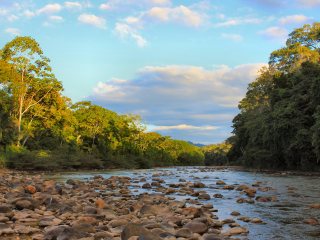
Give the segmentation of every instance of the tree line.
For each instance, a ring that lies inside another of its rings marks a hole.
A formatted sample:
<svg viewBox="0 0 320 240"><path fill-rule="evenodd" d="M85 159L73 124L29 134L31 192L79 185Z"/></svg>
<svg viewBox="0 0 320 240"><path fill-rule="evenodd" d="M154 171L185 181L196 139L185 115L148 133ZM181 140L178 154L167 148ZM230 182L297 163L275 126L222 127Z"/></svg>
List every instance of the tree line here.
<svg viewBox="0 0 320 240"><path fill-rule="evenodd" d="M227 140L232 146L227 156L231 162L255 168L289 169L298 170L320 170L320 164L320 23L313 23L294 30L289 36L284 47L271 53L268 67L263 68L258 78L248 86L248 90L245 97L239 104L240 113L233 119L233 136Z"/></svg>
<svg viewBox="0 0 320 240"><path fill-rule="evenodd" d="M103 107L95 105L88 101L74 103L68 98L62 94L63 90L62 84L55 76L50 65L50 60L44 54L39 44L32 37L16 37L5 45L0 51L0 165L11 168L26 169L69 169L92 168L144 168L177 165L202 165L204 161L204 155L201 149L187 142L172 139L154 132L146 132L139 116L135 115L120 115Z"/></svg>

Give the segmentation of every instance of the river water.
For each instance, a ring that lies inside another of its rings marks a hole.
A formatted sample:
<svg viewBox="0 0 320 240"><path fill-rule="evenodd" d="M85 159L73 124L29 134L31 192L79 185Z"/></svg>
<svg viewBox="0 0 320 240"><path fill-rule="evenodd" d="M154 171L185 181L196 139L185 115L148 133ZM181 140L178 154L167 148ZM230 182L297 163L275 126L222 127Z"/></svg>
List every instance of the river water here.
<svg viewBox="0 0 320 240"><path fill-rule="evenodd" d="M320 221L320 209L309 208L311 204L320 203L320 176L302 176L278 174L266 174L232 170L233 169L225 169L190 167L179 167L177 168L169 168L145 170L112 171L96 172L85 172L63 173L49 177L62 180L73 179L87 180L96 175L101 175L105 178L112 176L128 176L133 179L130 188L134 194L139 194L144 192L155 193L155 188L149 189L142 189L141 185L145 183L137 180L145 177L147 182L151 183L154 176L158 176L164 180L163 186L169 187L169 184L178 183L181 179L192 182L200 181L207 186L202 189L196 189L206 191L212 198L201 202L206 203L212 203L214 207L218 212L216 213L220 220L232 218L241 225L249 229L248 235L240 238L253 240L266 239L286 239L290 240L295 239L320 239L320 225L311 225L303 223L305 219L315 218ZM244 203L237 203L236 200L240 198L247 198L242 192L234 190L224 190L222 185L215 184L219 180L223 180L226 184L235 186L243 184L250 186L255 183L259 182L260 189L267 188L271 190L265 192L257 190L256 196L266 196L278 199L273 202L255 202L254 204ZM243 216L254 218L260 218L265 224L246 223L229 214L233 211L238 211ZM177 193L171 196L179 200L195 197L193 197ZM223 195L223 198L214 198L212 196L217 193Z"/></svg>

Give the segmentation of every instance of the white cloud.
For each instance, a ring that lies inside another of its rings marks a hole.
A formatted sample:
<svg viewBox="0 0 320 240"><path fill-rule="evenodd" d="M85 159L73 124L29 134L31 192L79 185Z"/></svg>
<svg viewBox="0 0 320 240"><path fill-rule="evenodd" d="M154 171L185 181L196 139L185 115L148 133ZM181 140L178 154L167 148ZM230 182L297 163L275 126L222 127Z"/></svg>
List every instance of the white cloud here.
<svg viewBox="0 0 320 240"><path fill-rule="evenodd" d="M65 3L64 1L64 6L68 9L80 9L82 8L82 4L80 2L74 1L66 1Z"/></svg>
<svg viewBox="0 0 320 240"><path fill-rule="evenodd" d="M232 18L215 24L215 27L228 27L240 25L245 24L259 24L263 21L262 20L261 18Z"/></svg>
<svg viewBox="0 0 320 240"><path fill-rule="evenodd" d="M7 19L7 20L11 22L15 21L19 19L19 17L13 14L12 14L8 16Z"/></svg>
<svg viewBox="0 0 320 240"><path fill-rule="evenodd" d="M5 29L5 32L11 35L15 36L20 35L20 30L16 28L9 28Z"/></svg>
<svg viewBox="0 0 320 240"><path fill-rule="evenodd" d="M105 2L101 4L100 4L99 8L102 10L116 10L123 9L121 10L132 8L130 7L135 6L135 8L142 8L144 9L149 8L155 6L170 6L171 4L171 0L109 0Z"/></svg>
<svg viewBox="0 0 320 240"><path fill-rule="evenodd" d="M147 66L139 71L137 78L130 80L115 81L114 79L106 82L100 82L94 89L94 97L106 103L125 103L130 105L135 103L145 105L153 104L160 105L167 108L174 108L184 106L190 108L195 105L195 107L215 105L233 107L237 106L238 102L244 95L247 84L257 77L258 70L265 64L248 64L246 65L240 65L234 68L223 66L209 70L195 66L181 66L171 65L163 67L153 66Z"/></svg>
<svg viewBox="0 0 320 240"><path fill-rule="evenodd" d="M36 14L36 13L32 11L28 10L26 10L23 12L23 16L28 17L26 18L31 18L37 15Z"/></svg>
<svg viewBox="0 0 320 240"><path fill-rule="evenodd" d="M166 126L159 126L153 125L155 126L150 125L148 126L148 130L151 131L160 131L177 130L192 130L207 131L219 129L219 127L215 126L196 126L185 124L178 124L180 125Z"/></svg>
<svg viewBox="0 0 320 240"><path fill-rule="evenodd" d="M181 5L180 6L171 8L167 7L154 7L149 10L145 15L150 18L161 22L175 22L184 24L188 26L197 27L201 25L205 22L205 15L193 10L187 6Z"/></svg>
<svg viewBox="0 0 320 240"><path fill-rule="evenodd" d="M62 6L61 5L57 3L52 3L54 4L48 4L46 5L42 8L37 11L38 14L53 14L61 11L62 10Z"/></svg>
<svg viewBox="0 0 320 240"><path fill-rule="evenodd" d="M276 27L270 27L264 30L259 32L260 34L272 39L285 39L287 37L288 33L288 31L286 29L278 27L274 26Z"/></svg>
<svg viewBox="0 0 320 240"><path fill-rule="evenodd" d="M283 25L293 24L297 24L306 23L310 21L312 19L304 15L289 15L291 16L286 16L279 19L279 23Z"/></svg>
<svg viewBox="0 0 320 240"><path fill-rule="evenodd" d="M298 3L302 6L313 7L320 6L320 0L298 0Z"/></svg>
<svg viewBox="0 0 320 240"><path fill-rule="evenodd" d="M243 37L241 35L237 34L231 34L223 33L221 36L226 39L236 42L239 42L243 40Z"/></svg>
<svg viewBox="0 0 320 240"><path fill-rule="evenodd" d="M53 22L57 22L57 23L65 21L64 20L64 18L60 16L54 15L53 16L49 16L49 20Z"/></svg>
<svg viewBox="0 0 320 240"><path fill-rule="evenodd" d="M106 29L106 20L102 17L97 16L93 14L82 14L78 17L78 21L82 23L94 26L102 29Z"/></svg>
<svg viewBox="0 0 320 240"><path fill-rule="evenodd" d="M147 44L147 42L134 28L127 24L123 23L116 23L115 32L122 38L128 38L128 37L133 39L139 47L145 47Z"/></svg>

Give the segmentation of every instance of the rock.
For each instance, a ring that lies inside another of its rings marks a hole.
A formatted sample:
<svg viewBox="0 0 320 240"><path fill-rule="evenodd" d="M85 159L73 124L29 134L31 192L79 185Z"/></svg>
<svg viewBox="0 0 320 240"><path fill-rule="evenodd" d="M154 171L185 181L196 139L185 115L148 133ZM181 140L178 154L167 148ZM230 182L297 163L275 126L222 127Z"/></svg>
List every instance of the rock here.
<svg viewBox="0 0 320 240"><path fill-rule="evenodd" d="M148 183L146 183L142 185L142 188L145 189L150 189L151 187L152 186Z"/></svg>
<svg viewBox="0 0 320 240"><path fill-rule="evenodd" d="M206 187L205 184L204 184L201 182L195 182L193 185L194 188L205 188Z"/></svg>
<svg viewBox="0 0 320 240"><path fill-rule="evenodd" d="M8 213L12 212L12 209L10 205L0 205L0 213Z"/></svg>
<svg viewBox="0 0 320 240"><path fill-rule="evenodd" d="M2 235L9 234L13 234L14 232L14 231L9 224L1 223L0 224L0 236Z"/></svg>
<svg viewBox="0 0 320 240"><path fill-rule="evenodd" d="M39 225L41 227L52 226L56 226L62 223L62 220L54 217L55 216L47 216L49 217L45 217L40 220Z"/></svg>
<svg viewBox="0 0 320 240"><path fill-rule="evenodd" d="M25 187L25 191L28 193L33 194L37 192L36 187L32 186L33 185L29 185Z"/></svg>
<svg viewBox="0 0 320 240"><path fill-rule="evenodd" d="M226 185L222 188L225 190L234 190L235 187L231 185Z"/></svg>
<svg viewBox="0 0 320 240"><path fill-rule="evenodd" d="M316 203L318 204L312 204L311 203L310 208L319 209L320 209L320 203Z"/></svg>
<svg viewBox="0 0 320 240"><path fill-rule="evenodd" d="M41 230L37 228L35 228L28 226L20 225L16 225L14 229L15 232L21 234L32 234L40 232Z"/></svg>
<svg viewBox="0 0 320 240"><path fill-rule="evenodd" d="M221 194L217 194L219 193L215 194L212 196L215 198L223 198L223 195Z"/></svg>
<svg viewBox="0 0 320 240"><path fill-rule="evenodd" d="M207 225L201 222L195 221L191 221L193 222L190 222L185 225L184 224L184 228L188 228L192 233L197 233L202 234L206 232L208 228L207 229Z"/></svg>
<svg viewBox="0 0 320 240"><path fill-rule="evenodd" d="M140 238L138 239L149 240L161 240L161 238L155 234L148 230L142 226L138 224L135 224L131 223L127 225L126 225L121 234L121 240L128 240L131 238L129 237L137 236Z"/></svg>
<svg viewBox="0 0 320 240"><path fill-rule="evenodd" d="M230 215L235 216L239 216L241 214L239 212L235 211L233 211L233 213L232 211Z"/></svg>
<svg viewBox="0 0 320 240"><path fill-rule="evenodd" d="M248 188L243 190L246 194L247 196L251 197L255 197L256 191L256 190L252 188Z"/></svg>
<svg viewBox="0 0 320 240"><path fill-rule="evenodd" d="M226 183L224 181L220 180L219 179L216 183L216 185L225 185Z"/></svg>
<svg viewBox="0 0 320 240"><path fill-rule="evenodd" d="M98 212L97 208L89 206L87 206L84 208L84 212L88 214L97 214Z"/></svg>
<svg viewBox="0 0 320 240"><path fill-rule="evenodd" d="M222 240L222 238L217 234L204 234L202 238L204 240Z"/></svg>
<svg viewBox="0 0 320 240"><path fill-rule="evenodd" d="M25 199L20 199L22 200L17 200L15 203L15 207L19 210L25 209L29 209L33 210L34 208L34 206L31 200Z"/></svg>
<svg viewBox="0 0 320 240"><path fill-rule="evenodd" d="M58 225L60 226L56 226L45 228L45 235L44 239L47 240L77 240L80 238L91 236L87 233L85 233L78 231L67 225Z"/></svg>
<svg viewBox="0 0 320 240"><path fill-rule="evenodd" d="M175 235L177 237L190 238L192 235L192 233L190 229L186 228L182 228L178 230Z"/></svg>
<svg viewBox="0 0 320 240"><path fill-rule="evenodd" d="M98 198L95 202L96 207L100 209L102 209L106 208L106 204L104 200L100 198Z"/></svg>
<svg viewBox="0 0 320 240"><path fill-rule="evenodd" d="M124 219L116 219L111 221L110 221L108 225L112 227L113 228L119 227L123 227L127 225L128 224L128 220Z"/></svg>
<svg viewBox="0 0 320 240"><path fill-rule="evenodd" d="M209 194L205 193L201 193L200 195L199 193L198 199L206 200L210 200L211 198Z"/></svg>
<svg viewBox="0 0 320 240"><path fill-rule="evenodd" d="M223 235L229 236L242 234L247 233L248 233L248 230L246 228L242 227L235 227L233 228L228 229L225 233L224 231Z"/></svg>
<svg viewBox="0 0 320 240"><path fill-rule="evenodd" d="M309 218L311 219L306 219L303 221L305 224L314 225L318 225L319 223L319 221L315 218Z"/></svg>
<svg viewBox="0 0 320 240"><path fill-rule="evenodd" d="M264 222L260 219L258 218L257 218L253 218L253 220L252 218L250 222L252 223L259 224Z"/></svg>
<svg viewBox="0 0 320 240"><path fill-rule="evenodd" d="M106 231L102 232L99 232L94 234L94 240L111 240L113 239L113 235L110 233Z"/></svg>

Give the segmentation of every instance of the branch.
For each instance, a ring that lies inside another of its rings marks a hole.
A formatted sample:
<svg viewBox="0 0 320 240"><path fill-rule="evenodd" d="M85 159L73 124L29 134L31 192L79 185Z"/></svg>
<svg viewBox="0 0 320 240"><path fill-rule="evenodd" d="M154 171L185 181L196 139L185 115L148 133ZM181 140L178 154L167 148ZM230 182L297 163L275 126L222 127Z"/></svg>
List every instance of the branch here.
<svg viewBox="0 0 320 240"><path fill-rule="evenodd" d="M36 105L42 101L49 93L53 88L52 86L46 93L45 95L41 97L38 101L32 104L27 107L26 108L22 113L23 114L27 112L30 108Z"/></svg>

